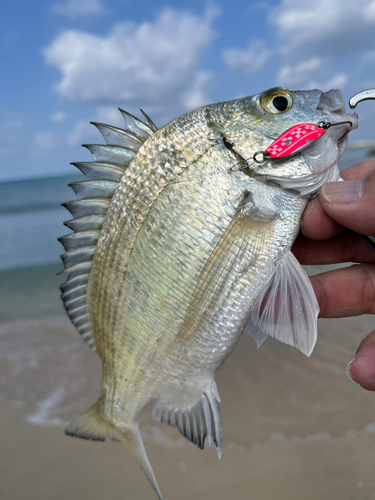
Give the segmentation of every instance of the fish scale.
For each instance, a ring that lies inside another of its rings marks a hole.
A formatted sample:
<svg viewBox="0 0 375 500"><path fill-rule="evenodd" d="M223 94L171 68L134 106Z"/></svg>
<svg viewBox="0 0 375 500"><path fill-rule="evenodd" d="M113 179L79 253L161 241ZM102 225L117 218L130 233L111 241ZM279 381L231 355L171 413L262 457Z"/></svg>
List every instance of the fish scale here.
<svg viewBox="0 0 375 500"><path fill-rule="evenodd" d="M76 233L60 238L67 252L63 256L69 277L62 289L66 310L80 332L101 357L103 369L101 397L86 413L67 427L66 434L103 441L107 435L123 442L139 463L161 499L161 494L146 454L138 426L139 415L150 401L154 401L153 415L155 419L175 427L189 440L203 449L206 439L216 447L220 458L222 447L222 427L215 373L231 353L242 331L248 331L260 345L267 335L294 346L309 356L316 342L318 307L311 283L290 250L299 229L300 219L308 198L316 193L323 181L338 179L337 161L343 152L349 121L331 128L310 147L289 159L268 161L258 164L245 162L288 128L304 122L313 123L334 118L346 118L341 95L336 91L324 94L320 91L294 92L276 88L255 96L207 106L186 114L158 130L146 115L147 125L122 110L127 125L125 130L96 123L107 145L88 145L95 162L76 164L91 180L73 185L79 200L67 204L75 219L66 224ZM238 162L247 168L236 171L230 168ZM273 105L275 96L277 106L286 105L281 111Z"/></svg>
<svg viewBox="0 0 375 500"><path fill-rule="evenodd" d="M134 232L134 225L129 223L129 213L134 215L134 220L143 219L145 215L150 209L150 205L143 202L142 193L142 178L139 172L138 163L145 169L145 157L155 158L154 150L158 148L158 140L157 133L151 138L156 147L152 143L140 150L138 160L134 162L128 170L120 183L119 188L114 197L113 210L108 212L105 226L103 226L101 239L99 241L94 262L94 268L91 275L91 281L92 287L103 290L107 288L106 283L95 284L95 266L101 269L104 267L102 262L95 263L99 256L103 253L109 262L108 269L109 273L104 273L102 275L107 282L116 283L119 288L121 281L110 274L113 262L113 267L119 266L125 267L127 260L127 250L125 249L125 256L120 249L124 249L126 242L124 237L121 247L116 245L116 238L111 238L109 247L102 249L102 241L107 241L107 231L113 234L126 235L126 239L135 238L137 233ZM148 203L156 199L161 190L166 188L156 181L160 178L160 174L152 175L156 169L151 165L146 165L147 170L142 175L150 180L155 179L152 200L148 199ZM116 210L116 206L121 207L127 204L127 217L122 219L122 224L120 225L120 218ZM97 305L101 304L103 310L110 314L111 308L107 306L113 303L112 296L107 304L100 296ZM103 323L110 324L113 329L114 321L113 317L103 318ZM134 204L132 193L141 191ZM178 166L180 172L181 164L179 159L174 161ZM130 251L134 242L127 245ZM195 146L199 156L201 150ZM95 303L94 294L93 295L93 303ZM121 292L117 291L116 296Z"/></svg>

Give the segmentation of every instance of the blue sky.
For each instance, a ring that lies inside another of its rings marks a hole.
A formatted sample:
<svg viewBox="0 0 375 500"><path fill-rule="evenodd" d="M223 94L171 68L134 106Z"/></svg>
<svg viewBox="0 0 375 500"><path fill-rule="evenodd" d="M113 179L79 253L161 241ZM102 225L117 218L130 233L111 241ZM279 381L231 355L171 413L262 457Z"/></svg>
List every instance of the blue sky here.
<svg viewBox="0 0 375 500"><path fill-rule="evenodd" d="M160 126L187 111L208 103L228 100L257 93L268 88L280 85L293 89L319 88L325 90L341 88L346 100L358 91L375 86L375 0L282 0L265 2L231 1L225 0L212 2L173 0L169 2L144 0L64 0L31 2L23 0L3 4L0 22L0 52L2 69L0 83L0 180L70 174L76 170L68 163L89 159L89 153L79 146L83 143L101 142L100 134L88 122L99 121L121 126L121 116L117 110L119 106L137 115L140 107ZM375 101L359 104L360 128L351 134L351 140L375 139Z"/></svg>

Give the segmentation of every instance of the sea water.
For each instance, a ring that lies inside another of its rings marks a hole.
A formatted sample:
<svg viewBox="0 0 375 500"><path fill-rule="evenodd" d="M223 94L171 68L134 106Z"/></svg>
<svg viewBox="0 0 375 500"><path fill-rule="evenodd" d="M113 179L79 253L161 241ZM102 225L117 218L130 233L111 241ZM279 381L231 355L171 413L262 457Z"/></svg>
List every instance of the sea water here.
<svg viewBox="0 0 375 500"><path fill-rule="evenodd" d="M83 176L58 177L33 179L0 183L0 233L1 237L0 244L0 270L19 267L49 264L58 262L63 249L57 238L71 231L63 226L63 222L71 218L69 212L60 204L76 198L73 191L68 187L68 183L83 179Z"/></svg>
<svg viewBox="0 0 375 500"><path fill-rule="evenodd" d="M43 178L0 183L0 270L20 267L50 264L58 262L63 249L57 238L70 232L68 228L63 226L63 222L71 218L70 213L60 204L75 199L74 192L68 187L68 183L85 179L82 175L76 176ZM370 145L348 148L340 162L341 170L371 157L375 157L375 148Z"/></svg>
<svg viewBox="0 0 375 500"><path fill-rule="evenodd" d="M248 335L242 336L235 350L217 374L224 428L223 458L219 463L214 450L199 451L174 429L154 421L149 410L142 415L141 428L149 456L165 498L184 500L243 500L299 500L303 499L358 500L375 500L375 396L349 381L345 370L360 341L373 327L373 316L319 320L319 338L313 354L308 359L295 349L268 338L259 350ZM63 250L56 238L70 231L61 224L71 216L60 204L75 197L67 184L81 177L54 178L0 183L0 418L3 430L0 434L0 500L54 500L151 499L155 497L147 481L134 460L124 447L109 440L105 443L95 443L63 437L63 430L66 424L84 413L100 395L100 360L80 337L66 315L60 298L59 286L67 277L55 275L63 268L59 256ZM341 163L342 169L368 158L371 148L348 149Z"/></svg>

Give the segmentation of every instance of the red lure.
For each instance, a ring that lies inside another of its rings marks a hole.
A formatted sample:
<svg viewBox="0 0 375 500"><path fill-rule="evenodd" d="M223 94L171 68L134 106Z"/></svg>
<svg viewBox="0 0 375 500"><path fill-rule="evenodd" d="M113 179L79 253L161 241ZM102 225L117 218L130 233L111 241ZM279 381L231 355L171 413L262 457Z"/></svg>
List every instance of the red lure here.
<svg viewBox="0 0 375 500"><path fill-rule="evenodd" d="M280 158L292 155L309 146L311 142L317 139L325 133L326 129L313 124L298 124L290 128L286 131L267 147L264 152L268 158Z"/></svg>
<svg viewBox="0 0 375 500"><path fill-rule="evenodd" d="M251 158L255 163L261 164L269 160L288 157L292 156L298 153L302 150L310 146L311 143L323 135L329 127L350 123L352 126L352 122L348 121L339 122L335 123L320 121L317 125L309 123L295 125L287 130L270 144L264 151L256 151ZM244 170L249 167L248 160L244 160L228 169L228 173L239 170Z"/></svg>

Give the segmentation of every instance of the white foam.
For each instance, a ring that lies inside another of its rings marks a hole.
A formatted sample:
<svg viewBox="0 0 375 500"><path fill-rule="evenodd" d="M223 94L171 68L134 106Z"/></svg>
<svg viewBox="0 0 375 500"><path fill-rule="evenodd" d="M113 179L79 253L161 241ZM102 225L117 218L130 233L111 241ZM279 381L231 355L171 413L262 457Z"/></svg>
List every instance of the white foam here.
<svg viewBox="0 0 375 500"><path fill-rule="evenodd" d="M60 418L51 416L51 412L55 406L61 402L64 397L65 393L65 388L59 388L56 390L45 399L38 403L36 411L32 414L26 417L27 422L34 425L49 426L55 426L62 425L64 422Z"/></svg>
<svg viewBox="0 0 375 500"><path fill-rule="evenodd" d="M364 432L367 433L375 433L375 423L371 423L369 424L364 428Z"/></svg>

